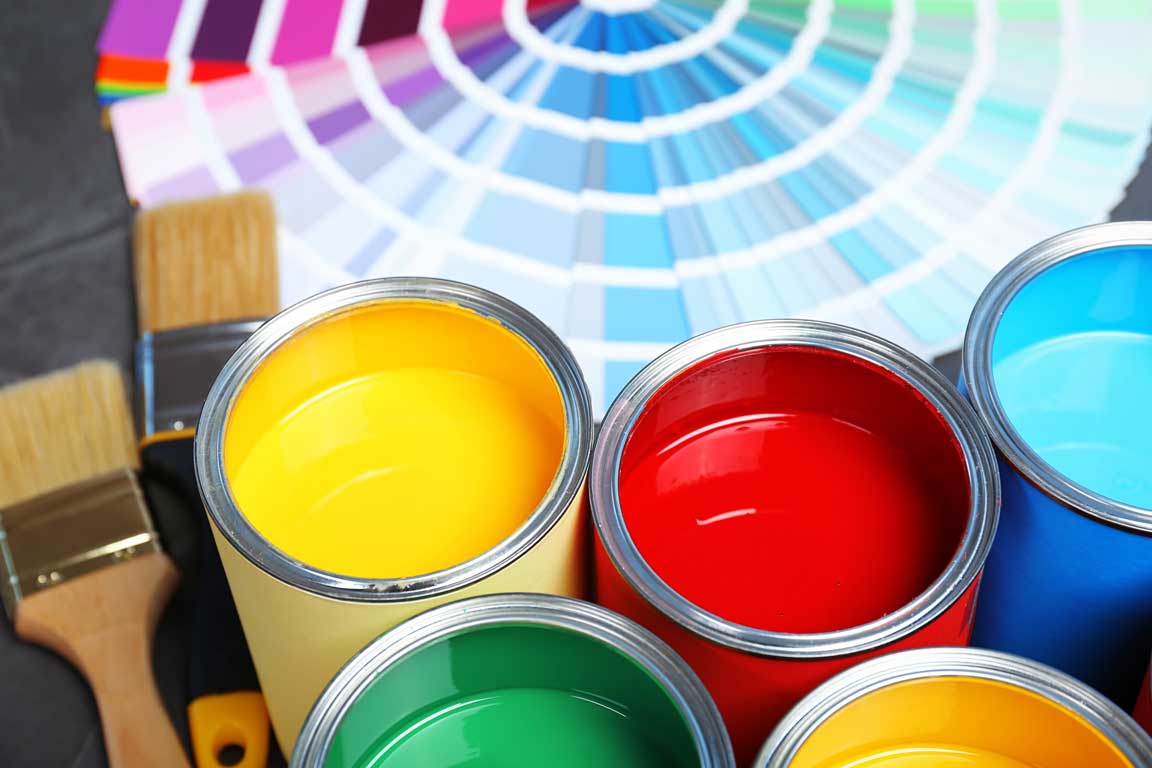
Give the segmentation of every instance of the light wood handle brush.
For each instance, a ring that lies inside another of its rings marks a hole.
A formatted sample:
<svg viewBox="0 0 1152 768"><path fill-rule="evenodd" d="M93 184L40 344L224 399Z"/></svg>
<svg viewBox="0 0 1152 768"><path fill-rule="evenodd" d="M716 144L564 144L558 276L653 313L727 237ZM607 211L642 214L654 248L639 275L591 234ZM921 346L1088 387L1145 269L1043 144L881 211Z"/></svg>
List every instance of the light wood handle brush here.
<svg viewBox="0 0 1152 768"><path fill-rule="evenodd" d="M188 760L156 689L151 664L151 647L156 625L178 578L173 564L161 549L135 476L136 456L132 423L120 370L110 362L93 362L0 389L0 508L0 594L19 637L59 652L82 672L92 687L100 713L111 768L187 768Z"/></svg>

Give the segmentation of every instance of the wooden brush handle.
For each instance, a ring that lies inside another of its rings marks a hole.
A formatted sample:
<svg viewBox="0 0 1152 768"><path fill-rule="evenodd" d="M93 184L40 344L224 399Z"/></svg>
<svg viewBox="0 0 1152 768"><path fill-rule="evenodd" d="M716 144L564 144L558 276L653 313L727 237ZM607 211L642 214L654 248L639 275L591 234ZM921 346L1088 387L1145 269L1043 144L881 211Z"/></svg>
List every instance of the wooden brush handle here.
<svg viewBox="0 0 1152 768"><path fill-rule="evenodd" d="M53 649L72 662L88 679L98 703L111 768L188 768L188 759L156 689L151 662L151 647L156 625L179 577L169 558L163 552L153 552L67 581L21 600L16 607L14 625L18 637Z"/></svg>

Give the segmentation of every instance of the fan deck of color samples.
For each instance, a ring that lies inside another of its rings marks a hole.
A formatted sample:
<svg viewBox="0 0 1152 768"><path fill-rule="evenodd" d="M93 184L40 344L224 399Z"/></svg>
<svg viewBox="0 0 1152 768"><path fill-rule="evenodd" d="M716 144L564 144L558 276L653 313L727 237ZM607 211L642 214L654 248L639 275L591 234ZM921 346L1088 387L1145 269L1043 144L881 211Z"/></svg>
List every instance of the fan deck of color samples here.
<svg viewBox="0 0 1152 768"><path fill-rule="evenodd" d="M118 0L102 42L102 56L153 57L168 93L116 102L111 113L128 192L142 206L254 184L275 196L282 227L284 301L348 281L381 275L420 274L463 280L499 291L544 318L570 343L583 365L600 413L625 381L655 354L693 334L734 321L783 316L817 317L863 327L927 356L957 346L974 299L995 270L1025 247L1059 231L1106 219L1144 155L1152 122L1152 63L1144 42L1152 38L1152 6L1140 0L937 0L605 0L527 4L526 0L347 0L329 5L308 0L247 0L225 6L247 17L219 42L223 0L167 0L150 6L157 37L129 51L116 49L144 0ZM248 73L188 87L196 72L227 73L231 67Z"/></svg>

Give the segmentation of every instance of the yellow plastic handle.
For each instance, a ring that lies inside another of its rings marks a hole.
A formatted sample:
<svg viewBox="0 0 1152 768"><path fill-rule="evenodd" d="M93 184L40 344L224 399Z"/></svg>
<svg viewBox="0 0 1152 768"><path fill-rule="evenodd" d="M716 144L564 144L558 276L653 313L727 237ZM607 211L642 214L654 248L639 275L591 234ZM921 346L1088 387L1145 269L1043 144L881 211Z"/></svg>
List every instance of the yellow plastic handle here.
<svg viewBox="0 0 1152 768"><path fill-rule="evenodd" d="M231 768L263 768L267 765L269 742L269 723L267 710L261 693L253 691L241 691L229 693L201 696L188 705L188 717L193 751L197 768L226 768L219 758L221 751L230 746L242 749L244 754L239 762L231 764Z"/></svg>

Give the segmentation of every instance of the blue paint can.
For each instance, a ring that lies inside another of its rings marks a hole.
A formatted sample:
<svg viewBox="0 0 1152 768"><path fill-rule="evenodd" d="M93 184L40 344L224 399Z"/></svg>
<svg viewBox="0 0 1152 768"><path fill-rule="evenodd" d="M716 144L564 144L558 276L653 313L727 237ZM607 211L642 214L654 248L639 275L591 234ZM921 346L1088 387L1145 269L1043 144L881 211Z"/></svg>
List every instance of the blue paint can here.
<svg viewBox="0 0 1152 768"><path fill-rule="evenodd" d="M1152 644L1152 222L1126 222L1085 227L1048 239L1017 257L992 280L977 303L967 329L963 354L963 378L971 401L998 449L1003 489L1001 525L985 568L974 624L973 644L1036 659L1080 678L1126 707L1134 702Z"/></svg>

